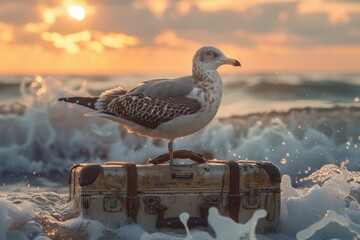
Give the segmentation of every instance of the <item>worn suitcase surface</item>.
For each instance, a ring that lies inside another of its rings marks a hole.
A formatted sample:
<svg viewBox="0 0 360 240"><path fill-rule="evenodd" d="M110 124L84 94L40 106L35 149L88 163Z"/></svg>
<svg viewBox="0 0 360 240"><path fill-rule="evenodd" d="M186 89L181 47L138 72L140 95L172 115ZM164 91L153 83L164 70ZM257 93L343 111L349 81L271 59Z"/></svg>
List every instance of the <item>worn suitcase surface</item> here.
<svg viewBox="0 0 360 240"><path fill-rule="evenodd" d="M182 150L174 152L174 158L192 159L196 163L170 166L162 163L169 160L169 155L165 154L154 159L147 164L140 165L127 162L109 162L101 165L93 164L85 164L75 165L69 172L70 190L70 199L75 200L77 205L81 208L85 217L101 221L112 227L119 226L131 220L136 222L149 232L184 229L178 217L183 212L188 212L191 217L188 222L189 227L194 227L204 230L209 230L207 224L207 213L209 208L213 206L217 207L222 215L226 215L240 223L244 223L248 221L256 209L264 209L268 212L266 218L260 220L256 228L257 233L265 233L271 231L279 219L280 211L280 183L281 179L279 169L269 162L243 161L209 160L207 164L202 156L189 151Z"/></svg>

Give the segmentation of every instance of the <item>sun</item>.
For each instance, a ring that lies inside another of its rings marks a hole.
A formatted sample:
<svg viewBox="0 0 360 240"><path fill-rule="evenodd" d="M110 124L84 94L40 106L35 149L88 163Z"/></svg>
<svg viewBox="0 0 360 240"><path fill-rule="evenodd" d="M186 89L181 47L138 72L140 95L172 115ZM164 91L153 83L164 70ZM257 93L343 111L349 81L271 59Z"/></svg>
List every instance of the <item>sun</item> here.
<svg viewBox="0 0 360 240"><path fill-rule="evenodd" d="M84 7L83 7L79 5L71 5L73 6L69 6L67 10L68 14L73 18L79 21L85 20L84 19L86 15L86 13Z"/></svg>

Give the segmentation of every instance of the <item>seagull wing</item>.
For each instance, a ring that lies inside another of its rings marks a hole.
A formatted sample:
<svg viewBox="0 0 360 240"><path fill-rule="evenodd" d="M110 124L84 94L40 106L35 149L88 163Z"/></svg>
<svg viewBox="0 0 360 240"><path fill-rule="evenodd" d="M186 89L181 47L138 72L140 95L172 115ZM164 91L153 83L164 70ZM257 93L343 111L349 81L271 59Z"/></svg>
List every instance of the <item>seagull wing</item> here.
<svg viewBox="0 0 360 240"><path fill-rule="evenodd" d="M150 97L157 98L165 99L171 97L176 97L188 95L191 91L195 85L191 75L184 77L173 79L157 79L144 82L139 85L130 91L128 92L135 94L142 94Z"/></svg>
<svg viewBox="0 0 360 240"><path fill-rule="evenodd" d="M98 100L96 104L97 109L102 113L108 114L135 122L145 127L155 129L161 124L181 115L187 115L195 113L201 109L201 103L195 98L190 96L194 85L191 77L184 77L176 79L160 79L148 81L143 83L126 93L117 95L115 94L103 94Z"/></svg>

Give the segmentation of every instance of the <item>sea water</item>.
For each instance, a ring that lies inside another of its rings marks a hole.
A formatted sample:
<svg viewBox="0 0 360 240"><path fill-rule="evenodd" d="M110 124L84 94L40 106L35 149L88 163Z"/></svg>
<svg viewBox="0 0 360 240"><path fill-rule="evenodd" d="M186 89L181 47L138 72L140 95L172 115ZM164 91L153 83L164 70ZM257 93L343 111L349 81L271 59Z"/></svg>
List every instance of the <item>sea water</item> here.
<svg viewBox="0 0 360 240"><path fill-rule="evenodd" d="M73 164L84 162L101 163L107 161L132 161L140 163L167 151L167 142L129 134L116 124L105 119L83 117L88 110L79 106L58 102L56 98L77 95L83 96L99 94L103 90L120 85L129 88L152 77L135 75L121 76L0 76L0 239L139 239L143 240L156 239L347 239L360 239L360 75L354 74L252 74L224 76L224 98L217 117L206 128L195 134L175 140L174 149L190 149L211 158L239 160L244 159L271 161L279 166L283 175L281 186L281 219L274 233L256 236L254 230L258 219L267 213L260 209L246 225L237 224L230 219L219 215L216 209L211 209L209 221L216 235L192 230L183 235L172 233L147 233L137 224L119 226L113 230L99 222L82 217L72 202L68 202L67 187L67 172ZM180 216L185 226L188 216L185 212Z"/></svg>

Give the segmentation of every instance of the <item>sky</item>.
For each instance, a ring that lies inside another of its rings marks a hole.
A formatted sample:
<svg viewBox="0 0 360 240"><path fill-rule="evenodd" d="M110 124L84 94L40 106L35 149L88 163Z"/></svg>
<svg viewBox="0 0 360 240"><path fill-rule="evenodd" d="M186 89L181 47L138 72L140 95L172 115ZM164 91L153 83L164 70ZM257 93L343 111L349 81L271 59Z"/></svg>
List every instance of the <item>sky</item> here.
<svg viewBox="0 0 360 240"><path fill-rule="evenodd" d="M360 72L360 0L183 0L58 0L0 0L0 74L170 74L191 73L191 59L196 50L205 45L211 45L219 48L229 57L238 59L242 65L241 71L246 73L259 72L277 73L286 72ZM221 71L231 73L239 70L226 66Z"/></svg>

